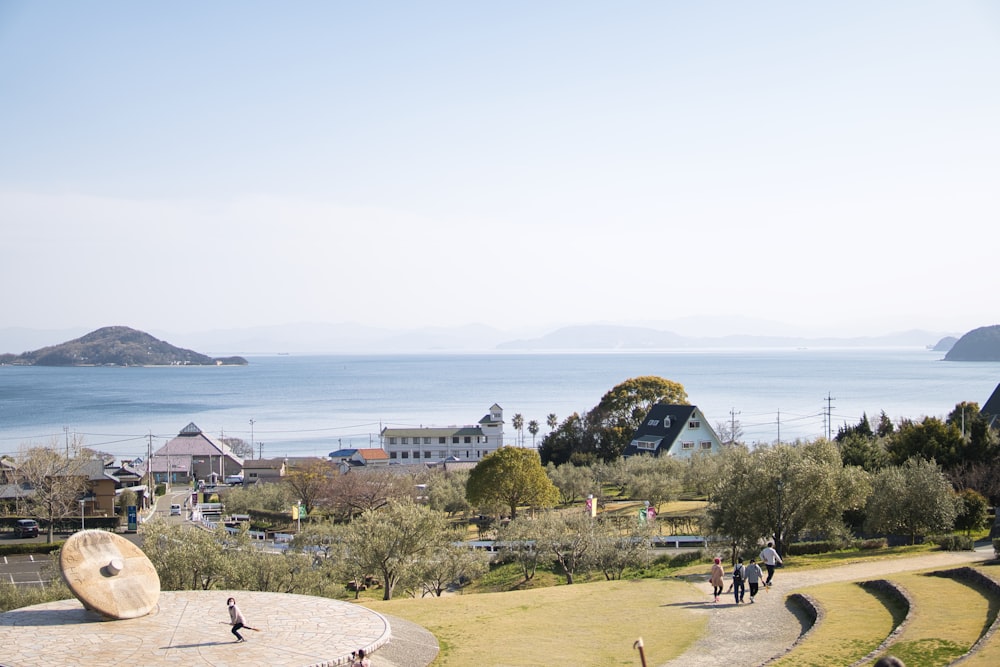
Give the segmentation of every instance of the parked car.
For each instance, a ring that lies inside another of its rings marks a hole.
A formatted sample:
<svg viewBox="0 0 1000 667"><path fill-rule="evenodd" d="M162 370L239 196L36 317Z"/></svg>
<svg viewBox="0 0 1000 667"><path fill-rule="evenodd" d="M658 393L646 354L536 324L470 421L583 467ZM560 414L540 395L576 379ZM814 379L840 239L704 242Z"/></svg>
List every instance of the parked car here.
<svg viewBox="0 0 1000 667"><path fill-rule="evenodd" d="M39 525L36 520L28 519L21 519L17 521L15 529L15 537L22 538L37 537L39 534Z"/></svg>
<svg viewBox="0 0 1000 667"><path fill-rule="evenodd" d="M171 504L170 509L170 516L180 516L182 512L180 504Z"/></svg>
<svg viewBox="0 0 1000 667"><path fill-rule="evenodd" d="M225 484L232 486L237 485L242 485L244 480L243 476L239 475L233 475L225 477Z"/></svg>

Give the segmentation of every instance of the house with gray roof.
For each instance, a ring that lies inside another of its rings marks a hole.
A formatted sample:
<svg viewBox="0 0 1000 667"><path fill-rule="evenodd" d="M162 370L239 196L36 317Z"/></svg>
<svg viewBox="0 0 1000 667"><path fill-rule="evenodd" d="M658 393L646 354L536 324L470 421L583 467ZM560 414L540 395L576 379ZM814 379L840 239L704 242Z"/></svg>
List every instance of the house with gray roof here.
<svg viewBox="0 0 1000 667"><path fill-rule="evenodd" d="M170 440L162 447L155 451L150 462L151 468L156 474L157 481L165 481L168 473L172 475L178 471L177 465L186 469L186 476L171 480L184 483L193 479L210 483L221 483L226 477L239 475L242 471L244 460L235 454L228 445L204 433L192 422L182 429L177 436Z"/></svg>
<svg viewBox="0 0 1000 667"><path fill-rule="evenodd" d="M1000 384L998 384L987 401L982 407L980 411L987 419L990 426L993 427L1000 418Z"/></svg>
<svg viewBox="0 0 1000 667"><path fill-rule="evenodd" d="M714 453L721 451L721 442L702 412L696 406L659 403L654 405L636 430L630 443L622 454L626 457L644 454L654 456L672 456L682 458L690 458L695 452Z"/></svg>
<svg viewBox="0 0 1000 667"><path fill-rule="evenodd" d="M503 443L503 409L495 403L490 407L489 412L474 425L438 427L384 428L380 435L382 449L388 453L389 464L408 464L437 462L451 457L468 461L479 461L487 454L501 447Z"/></svg>

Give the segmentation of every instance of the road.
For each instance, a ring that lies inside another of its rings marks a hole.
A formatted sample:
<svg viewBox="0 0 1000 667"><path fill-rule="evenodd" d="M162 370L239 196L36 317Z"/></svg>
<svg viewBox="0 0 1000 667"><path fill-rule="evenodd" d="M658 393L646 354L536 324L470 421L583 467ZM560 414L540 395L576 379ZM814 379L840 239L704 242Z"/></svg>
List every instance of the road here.
<svg viewBox="0 0 1000 667"><path fill-rule="evenodd" d="M57 570L49 567L52 558L47 554L18 554L20 555L0 556L0 584L12 584L22 586L38 586L59 575ZM180 491L169 492L158 498L153 511L147 518L157 517L173 523L180 523L186 520L186 513L181 516L170 516L169 509L171 504L183 504L190 493L186 488ZM43 533L39 537L22 539L14 538L2 539L2 544L33 543L46 543L47 535ZM122 535L136 544L140 543L140 536L131 532ZM55 539L65 539L69 534L57 534Z"/></svg>

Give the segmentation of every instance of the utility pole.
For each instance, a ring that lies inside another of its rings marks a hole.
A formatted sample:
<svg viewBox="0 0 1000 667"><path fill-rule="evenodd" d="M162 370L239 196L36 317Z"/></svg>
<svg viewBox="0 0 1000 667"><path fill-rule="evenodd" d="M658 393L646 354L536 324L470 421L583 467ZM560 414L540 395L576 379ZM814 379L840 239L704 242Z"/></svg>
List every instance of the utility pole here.
<svg viewBox="0 0 1000 667"><path fill-rule="evenodd" d="M827 404L826 411L827 432L826 435L827 439L830 440L832 432L832 402L834 400L828 391L828 396L826 399Z"/></svg>
<svg viewBox="0 0 1000 667"><path fill-rule="evenodd" d="M65 447L66 451L65 456L68 461L69 458L69 442L68 433L69 427L64 425L65 443Z"/></svg>
<svg viewBox="0 0 1000 667"><path fill-rule="evenodd" d="M254 426L255 420L251 418L249 421L251 427L250 450L250 456L253 457L254 441Z"/></svg>
<svg viewBox="0 0 1000 667"><path fill-rule="evenodd" d="M780 432L780 423L781 425L780 416L780 409L778 409L777 412L777 442L780 446L781 441Z"/></svg>
<svg viewBox="0 0 1000 667"><path fill-rule="evenodd" d="M147 475L147 486L148 496L155 496L155 485L152 476L151 464L152 450L152 434L150 430L148 436L147 455L146 459ZM147 497L147 504L151 505L152 497Z"/></svg>
<svg viewBox="0 0 1000 667"><path fill-rule="evenodd" d="M263 444L265 443L260 442L258 445L259 451L258 455L258 459L262 459L262 452Z"/></svg>
<svg viewBox="0 0 1000 667"><path fill-rule="evenodd" d="M735 410L735 408L731 408L730 414L731 418L730 446L735 445L735 437L736 433L735 420L736 415L740 414L740 412Z"/></svg>

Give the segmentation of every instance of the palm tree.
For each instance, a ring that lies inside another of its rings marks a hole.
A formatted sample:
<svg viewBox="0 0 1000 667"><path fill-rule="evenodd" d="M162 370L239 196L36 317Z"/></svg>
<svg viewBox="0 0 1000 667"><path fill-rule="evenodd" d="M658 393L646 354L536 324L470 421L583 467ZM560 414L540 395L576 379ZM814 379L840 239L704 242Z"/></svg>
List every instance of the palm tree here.
<svg viewBox="0 0 1000 667"><path fill-rule="evenodd" d="M540 430L540 426L538 420L530 420L527 427L529 432L532 436L532 447L535 448L535 437Z"/></svg>
<svg viewBox="0 0 1000 667"><path fill-rule="evenodd" d="M550 413L547 417L546 422L550 430L554 430L558 424L558 420L555 413Z"/></svg>
<svg viewBox="0 0 1000 667"><path fill-rule="evenodd" d="M512 425L514 429L518 432L520 437L517 443L519 447L521 443L520 441L523 437L524 418L520 413L516 413L512 419Z"/></svg>

